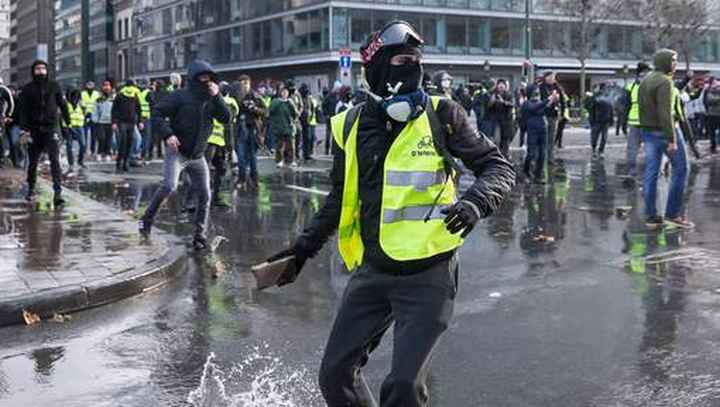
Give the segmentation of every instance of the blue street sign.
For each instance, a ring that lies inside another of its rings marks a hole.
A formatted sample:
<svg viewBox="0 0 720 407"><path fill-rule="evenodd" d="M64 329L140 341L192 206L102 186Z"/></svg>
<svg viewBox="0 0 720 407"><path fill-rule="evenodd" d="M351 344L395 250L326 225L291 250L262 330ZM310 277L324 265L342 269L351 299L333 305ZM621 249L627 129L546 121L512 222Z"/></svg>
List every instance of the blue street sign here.
<svg viewBox="0 0 720 407"><path fill-rule="evenodd" d="M343 55L345 56L340 56L339 62L340 68L344 68L348 69L351 68L351 56L347 56Z"/></svg>

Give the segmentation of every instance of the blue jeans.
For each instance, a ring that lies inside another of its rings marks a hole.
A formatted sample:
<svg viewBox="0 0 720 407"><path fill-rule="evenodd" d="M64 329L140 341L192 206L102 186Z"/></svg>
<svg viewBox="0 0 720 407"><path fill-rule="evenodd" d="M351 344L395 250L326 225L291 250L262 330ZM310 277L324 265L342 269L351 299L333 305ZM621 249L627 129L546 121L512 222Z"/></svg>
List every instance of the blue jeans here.
<svg viewBox="0 0 720 407"><path fill-rule="evenodd" d="M85 135L84 128L80 127L81 128L70 128L70 137L66 141L67 158L70 166L74 166L74 158L73 147L74 141L78 141L79 147L78 164L82 166L84 162L84 158L86 150L86 140Z"/></svg>
<svg viewBox="0 0 720 407"><path fill-rule="evenodd" d="M139 161L141 158L142 150L143 138L140 131L136 125L133 131L132 148L131 152L130 157L133 161Z"/></svg>
<svg viewBox="0 0 720 407"><path fill-rule="evenodd" d="M161 206L169 196L177 190L180 176L183 171L190 178L191 198L197 196L198 202L193 219L194 233L195 237L206 238L210 193L210 177L208 165L204 157L190 159L179 153L174 153L168 149L165 155L163 165L163 180L160 186L156 191L142 218L145 222L152 223Z"/></svg>
<svg viewBox="0 0 720 407"><path fill-rule="evenodd" d="M533 130L528 130L527 135L527 153L524 165L524 170L528 175L530 172L530 167L533 162L535 163L534 174L535 178L542 178L544 169L546 148L547 150L548 137L545 129L537 131Z"/></svg>
<svg viewBox="0 0 720 407"><path fill-rule="evenodd" d="M642 130L638 127L630 125L629 128L627 143L626 158L627 171L629 176L634 178L637 174L637 157L639 152L641 141L641 136Z"/></svg>
<svg viewBox="0 0 720 407"><path fill-rule="evenodd" d="M676 129L677 150L671 154L667 153L668 142L662 131L642 129L642 136L646 157L646 162L643 193L645 202L645 214L648 218L657 216L656 202L657 198L657 184L663 155L667 155L670 160L672 171L665 218L674 218L680 216L683 208L683 198L688 172L688 166L685 143L682 133Z"/></svg>
<svg viewBox="0 0 720 407"><path fill-rule="evenodd" d="M244 182L246 178L246 168L249 168L251 180L257 180L257 153L258 147L254 128L246 126L244 123L239 123L238 128L236 147L236 151L238 158L238 178L239 182Z"/></svg>
<svg viewBox="0 0 720 407"><path fill-rule="evenodd" d="M598 141L600 141L599 149L599 153L603 154L606 145L608 130L608 124L606 123L604 124L598 124L592 125L591 130L591 143L593 154L598 148Z"/></svg>

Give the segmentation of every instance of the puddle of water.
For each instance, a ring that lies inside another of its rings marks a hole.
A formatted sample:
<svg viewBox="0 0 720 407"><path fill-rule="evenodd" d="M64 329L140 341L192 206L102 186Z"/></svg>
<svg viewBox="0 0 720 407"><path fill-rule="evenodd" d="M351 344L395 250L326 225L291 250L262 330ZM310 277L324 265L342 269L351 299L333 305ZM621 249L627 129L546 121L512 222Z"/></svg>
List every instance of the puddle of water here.
<svg viewBox="0 0 720 407"><path fill-rule="evenodd" d="M187 402L194 407L301 407L324 406L323 401L311 374L306 369L290 367L283 362L281 358L270 351L268 344L251 348L247 356L227 369L220 367L215 354L211 352L206 361L199 386L188 395Z"/></svg>

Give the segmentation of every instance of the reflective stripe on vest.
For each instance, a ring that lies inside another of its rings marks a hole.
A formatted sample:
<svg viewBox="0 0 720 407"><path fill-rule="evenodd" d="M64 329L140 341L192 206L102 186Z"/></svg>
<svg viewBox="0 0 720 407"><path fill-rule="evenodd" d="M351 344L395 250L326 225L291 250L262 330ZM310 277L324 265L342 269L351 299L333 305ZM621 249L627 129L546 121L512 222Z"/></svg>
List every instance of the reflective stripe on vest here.
<svg viewBox="0 0 720 407"><path fill-rule="evenodd" d="M150 107L149 103L147 99L150 93L150 89L146 89L138 92L138 98L140 102L141 112L141 116L142 120L146 120L150 118Z"/></svg>
<svg viewBox="0 0 720 407"><path fill-rule="evenodd" d="M94 112L95 105L97 101L100 97L100 93L94 90L89 94L85 89L81 93L81 99L80 104L83 108L85 112L89 114Z"/></svg>
<svg viewBox="0 0 720 407"><path fill-rule="evenodd" d="M67 102L67 106L69 111L70 118L70 122L69 126L72 128L83 128L84 124L85 117L83 108L80 103L74 108L71 102Z"/></svg>
<svg viewBox="0 0 720 407"><path fill-rule="evenodd" d="M640 126L639 113L639 105L638 101L639 89L639 84L634 83L627 86L630 94L630 109L628 115L628 125L637 127Z"/></svg>
<svg viewBox="0 0 720 407"><path fill-rule="evenodd" d="M405 261L422 259L453 250L462 244L462 239L457 235L451 235L446 228L439 210L452 204L455 200L455 186L453 181L445 176L443 159L436 151L432 142L432 130L426 113L408 123L392 144L384 163L384 178L381 205L381 217L379 240L382 250L391 258L398 261ZM347 268L353 270L362 263L364 251L360 228L359 173L357 158L357 138L359 118L353 123L347 139L343 140L345 121L349 109L330 119L334 139L345 153L345 178L339 227L339 251ZM432 97L432 108L436 108L440 98Z"/></svg>

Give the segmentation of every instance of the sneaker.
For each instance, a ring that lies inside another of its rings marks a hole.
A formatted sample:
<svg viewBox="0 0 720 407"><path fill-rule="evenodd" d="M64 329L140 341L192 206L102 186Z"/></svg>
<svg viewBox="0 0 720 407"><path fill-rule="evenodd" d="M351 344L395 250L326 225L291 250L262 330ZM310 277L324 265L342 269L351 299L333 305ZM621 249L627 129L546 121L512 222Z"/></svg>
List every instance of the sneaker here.
<svg viewBox="0 0 720 407"><path fill-rule="evenodd" d="M150 239L151 229L152 226L150 222L142 218L139 222L139 233L142 239Z"/></svg>
<svg viewBox="0 0 720 407"><path fill-rule="evenodd" d="M686 217L682 216L674 218L666 218L665 223L669 225L677 228L689 230L694 228L695 226L692 222L688 221Z"/></svg>
<svg viewBox="0 0 720 407"><path fill-rule="evenodd" d="M663 225L663 218L659 216L655 216L653 217L648 217L646 220L646 227L653 230L661 228Z"/></svg>
<svg viewBox="0 0 720 407"><path fill-rule="evenodd" d="M203 237L199 236L194 236L192 244L195 251L203 251L208 249L208 244L207 240Z"/></svg>
<svg viewBox="0 0 720 407"><path fill-rule="evenodd" d="M79 166L81 169L85 169L89 168L83 163L80 163L82 164L79 164Z"/></svg>
<svg viewBox="0 0 720 407"><path fill-rule="evenodd" d="M298 163L297 161L293 161L290 165L291 167L296 168L300 165Z"/></svg>
<svg viewBox="0 0 720 407"><path fill-rule="evenodd" d="M56 193L54 194L53 203L54 207L56 207L56 208L64 206L66 203L66 202L62 197L61 193Z"/></svg>
<svg viewBox="0 0 720 407"><path fill-rule="evenodd" d="M282 161L281 161L276 164L277 169L278 168L282 168L285 167L285 163Z"/></svg>

